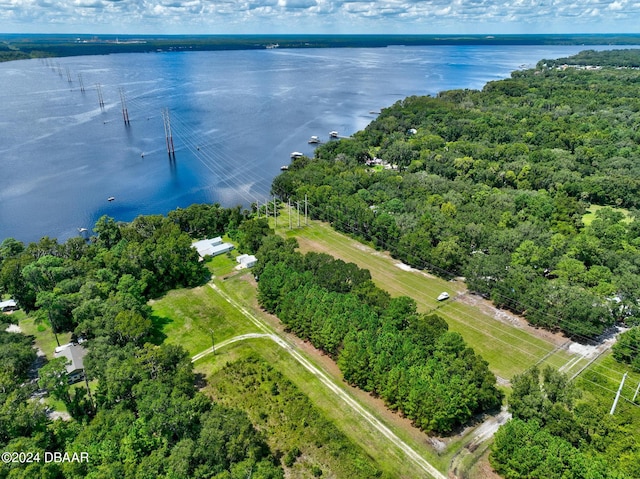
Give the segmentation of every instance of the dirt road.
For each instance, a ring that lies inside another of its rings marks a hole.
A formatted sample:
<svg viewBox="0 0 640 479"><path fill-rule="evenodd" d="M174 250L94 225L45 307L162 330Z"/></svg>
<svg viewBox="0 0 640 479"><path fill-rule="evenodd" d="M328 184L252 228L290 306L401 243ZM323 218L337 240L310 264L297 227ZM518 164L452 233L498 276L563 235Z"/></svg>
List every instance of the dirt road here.
<svg viewBox="0 0 640 479"><path fill-rule="evenodd" d="M446 477L378 419L365 409L344 390L335 383L329 376L314 365L291 344L279 335L268 325L232 298L213 283L209 283L210 287L238 310L258 328L263 333L252 333L234 337L215 345L216 349L233 342L256 338L269 338L285 350L308 371L337 396L348 405L400 450L412 461L416 464L430 477L437 479L446 479ZM212 352L213 347L208 349L196 355L191 359L194 361Z"/></svg>

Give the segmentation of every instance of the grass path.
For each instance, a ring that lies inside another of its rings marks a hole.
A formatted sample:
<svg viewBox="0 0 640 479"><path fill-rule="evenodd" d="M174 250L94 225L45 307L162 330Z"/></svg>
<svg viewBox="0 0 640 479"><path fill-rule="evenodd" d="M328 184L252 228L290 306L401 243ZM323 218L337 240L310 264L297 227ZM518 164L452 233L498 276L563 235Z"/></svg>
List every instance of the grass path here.
<svg viewBox="0 0 640 479"><path fill-rule="evenodd" d="M451 330L460 333L468 344L488 361L491 369L496 375L507 380L537 363L563 365L574 356L565 349L557 349L563 338L534 330L522 321L516 322L512 315L492 308L489 303L468 293L463 283L456 281L447 281L409 267L392 258L387 254L374 249L333 230L328 224L311 221L307 227L291 230L279 230L280 234L297 239L303 252L312 251L325 252L331 255L369 270L375 283L395 296L405 295L415 299L420 312L435 312L446 319ZM446 290L453 299L446 302L437 302L437 296Z"/></svg>
<svg viewBox="0 0 640 479"><path fill-rule="evenodd" d="M385 425L333 381L328 375L313 364L290 343L278 335L269 326L223 291L214 283L209 283L210 287L213 289L238 310L258 328L265 333L257 337L267 336L289 354L310 373L315 377L328 389L350 407L407 456L407 458L419 466L424 472L437 479L446 479L446 477Z"/></svg>
<svg viewBox="0 0 640 479"><path fill-rule="evenodd" d="M214 353L214 351L218 350L228 345L236 342L243 341L248 339L265 338L269 338L273 339L273 335L268 334L264 333L249 333L247 334L241 335L233 337L216 344L213 346L193 356L191 360L193 362L195 362L210 354Z"/></svg>

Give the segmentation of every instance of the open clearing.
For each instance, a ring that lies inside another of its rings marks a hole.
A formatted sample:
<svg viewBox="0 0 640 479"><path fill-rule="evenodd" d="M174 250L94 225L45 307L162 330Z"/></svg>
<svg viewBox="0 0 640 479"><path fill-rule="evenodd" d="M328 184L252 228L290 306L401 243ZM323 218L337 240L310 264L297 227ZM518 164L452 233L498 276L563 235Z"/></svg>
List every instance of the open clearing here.
<svg viewBox="0 0 640 479"><path fill-rule="evenodd" d="M320 382L323 387L327 389L337 397L347 406L368 423L380 434L403 453L425 473L437 479L446 479L441 473L410 446L399 437L373 414L366 409L346 391L332 378L309 360L295 346L276 334L269 334L272 330L265 322L238 303L215 284L209 283L212 288L239 311L260 330L267 333L265 337L272 340L292 357L305 369Z"/></svg>
<svg viewBox="0 0 640 479"><path fill-rule="evenodd" d="M336 367L332 374L308 354L308 345L290 336L285 339L264 320L265 313L255 308L255 285L250 283L250 274L244 273L217 279L209 285L189 290L174 291L152 303L155 321L161 326L167 342L182 344L197 361L196 371L207 375L223 368L225 364L243 356L242 351L250 348L276 367L295 384L354 442L362 446L371 457L375 458L381 468L396 477L446 477L438 471L447 469L448 458L441 458L430 449L425 436L402 420L389 425L387 410L379 412L380 404L363 404L362 397L369 397L343 383ZM214 340L217 346L225 345L215 356L207 353L211 351L211 329L214 333Z"/></svg>
<svg viewBox="0 0 640 479"><path fill-rule="evenodd" d="M491 303L467 292L463 283L459 281L446 281L402 264L385 253L376 250L333 230L328 224L310 221L309 226L292 230L280 230L284 235L295 237L299 242L301 251L317 251L326 253L369 270L375 283L395 296L405 295L411 297L416 301L419 311L437 313L447 320L450 330L459 332L468 344L488 361L491 369L497 376L508 381L514 375L522 372L535 364L549 364L558 368L572 359L573 353L562 347L568 341L564 336L531 327L522 319L505 311L496 309ZM445 302L438 302L436 298L442 292L448 292L451 298Z"/></svg>

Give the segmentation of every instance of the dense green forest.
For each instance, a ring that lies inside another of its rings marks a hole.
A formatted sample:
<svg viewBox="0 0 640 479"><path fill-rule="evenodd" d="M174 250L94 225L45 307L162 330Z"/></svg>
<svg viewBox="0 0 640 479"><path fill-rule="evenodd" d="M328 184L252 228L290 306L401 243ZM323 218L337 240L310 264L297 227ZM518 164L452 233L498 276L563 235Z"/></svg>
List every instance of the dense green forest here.
<svg viewBox="0 0 640 479"><path fill-rule="evenodd" d="M5 451L89 451L92 463L0 464L0 478L94 478L119 476L127 478L282 478L281 459L295 464L299 456L293 447L278 459L246 415L223 401L213 403L195 388L191 362L182 347L164 344L162 332L154 322L148 302L171 289L204 284L209 274L191 246L192 240L229 233L243 251L257 251L258 300L265 309L278 315L288 329L326 352L338 363L346 381L383 399L390 408L399 411L426 432L451 433L479 413L499 408L503 398L486 363L439 316L420 314L409 297L394 298L373 284L369 272L322 254L296 252L296 241L273 235L266 222L239 208L196 205L161 216L142 216L125 225L105 216L96 223L92 239L72 238L63 243L47 237L29 246L8 237L0 245L0 297L12 296L23 310L57 334L66 332L87 340L86 370L96 389L66 385L62 362L52 360L40 370L40 384L67 407L74 421L50 421L42 403L31 400L37 388L29 373L35 357L32 337L0 331L0 444ZM496 305L523 314L532 324L565 332L579 341L590 341L616 324L630 327L613 347L613 357L638 371L640 364L640 309L640 135L640 70L616 65L640 60L638 51L626 51L611 57L597 55L601 69L554 67L543 61L533 70L515 72L510 79L489 83L482 91L455 90L432 97L410 97L386 109L365 130L348 139L328 142L317 149L315 159L300 157L271 186L280 199L308 200L311 215L416 267L447 277L463 276L471 290L492 299ZM550 369L533 369L513 378L508 404L514 418L497 432L491 455L492 466L504 477L640 478L640 445L632 411L609 416L610 400L584 399L567 377ZM238 378L238 395L255 383L253 375L272 386L281 381L266 365L248 361L224 372Z"/></svg>
<svg viewBox="0 0 640 479"><path fill-rule="evenodd" d="M554 63L543 60L532 70L514 72L510 79L488 83L482 91L460 90L443 92L436 97L409 97L382 111L378 118L354 137L321 145L313 158L294 159L288 170L275 179L271 190L283 200L309 198L311 215L410 264L448 278L463 276L470 290L492 299L496 305L524 315L533 325L563 331L578 341L591 342L613 325L633 327L619 336L612 357L638 370L640 361L640 318L640 137L637 132L640 121L640 51L626 50L610 54L590 52ZM640 478L635 403L610 416L611 399L585 390L584 395L561 372L535 368L513 378L508 404L513 417L496 435L490 458L494 469L506 478L548 477L553 478ZM596 387L587 374L582 384ZM367 376L373 374L375 363L368 363ZM290 327L300 327L295 316ZM360 345L369 354L374 348ZM346 345L338 354L350 352ZM286 311L286 300L278 305Z"/></svg>
<svg viewBox="0 0 640 479"><path fill-rule="evenodd" d="M491 464L500 475L508 479L545 478L594 478L627 479L640 477L640 443L635 433L633 414L618 411L615 416L608 413L609 405L599 401L585 401L580 399L580 391L562 374L548 367L541 370L535 367L513 378L509 409L514 417L498 430L495 436L490 457Z"/></svg>
<svg viewBox="0 0 640 479"><path fill-rule="evenodd" d="M208 273L191 244L194 238L217 236L225 230L236 231L247 215L239 208L225 209L215 205L198 205L173 211L167 216L144 216L124 225L104 216L96 224L91 242L75 237L62 244L48 237L26 246L10 237L0 244L0 294L12 295L26 312L51 326L54 333L71 332L84 340L89 352L85 360L86 375L98 385L90 396L85 386L68 386L63 361L54 359L39 370L39 384L55 399L63 402L75 421L51 421L41 403L30 399L39 385L26 379L35 355L32 339L18 333L0 332L0 446L7 452L35 452L40 451L87 452L91 462L34 462L28 465L4 462L0 467L0 477L18 478L190 478L243 479L248 477L272 479L283 478L282 468L243 411L216 404L196 390L191 361L183 347L163 344L163 335L152 320L148 301L173 288L199 285L208 279Z"/></svg>
<svg viewBox="0 0 640 479"><path fill-rule="evenodd" d="M51 360L38 370L38 382L27 380L35 355L32 338L16 333L0 332L2 362L0 404L0 443L6 452L44 451L87 452L91 460L87 462L12 464L0 464L0 477L94 478L120 476L127 478L246 478L283 478L280 459L291 468L301 454L292 445L283 458L273 455L244 412L208 399L196 389L191 361L183 347L165 344L160 326L154 322L148 302L173 288L198 286L209 280L209 273L191 246L192 240L227 233L237 240L240 250L258 250L259 301L270 311L278 313L287 327L331 355L337 361L347 381L383 398L392 409L400 410L424 431L448 433L470 420L475 414L498 409L503 398L485 361L468 348L458 333L450 333L442 318L417 314L415 302L408 298L393 298L372 284L369 272L322 254L297 253L295 241L274 236L265 219L256 219L240 208L225 209L215 205L196 205L161 216L140 216L130 223L119 223L106 216L97 221L92 239L72 238L63 243L47 237L27 245L8 237L0 245L0 295L14 297L23 310L57 334L70 332L89 349L84 362L88 379L93 382L91 392L83 385L69 386L63 359ZM44 404L30 400L39 387L64 405L75 421L54 421L49 418ZM362 477L381 473L364 461L344 462ZM224 374L245 374L253 367L245 362ZM344 440L336 436L325 444L344 451ZM330 425L317 423L319 433L330 431ZM288 385L279 378L271 387L284 388ZM260 378L274 375L264 365ZM308 404L298 401L298 408L309 408Z"/></svg>
<svg viewBox="0 0 640 479"><path fill-rule="evenodd" d="M312 217L331 222L334 227L390 252L395 258L445 277L463 276L471 290L492 299L496 305L524 315L532 324L564 332L584 342L600 334L618 321L633 325L640 319L640 221L636 210L640 204L640 156L638 126L640 119L640 71L634 69L604 68L599 70L540 68L514 72L510 79L488 83L482 91L460 90L442 92L436 97L409 97L384 110L374 122L351 138L320 145L313 160L305 158L294 160L289 169L274 180L271 191L282 199L302 200L307 194ZM624 54L639 59L638 49Z"/></svg>
<svg viewBox="0 0 640 479"><path fill-rule="evenodd" d="M407 297L390 298L389 294L373 285L368 271L325 254L296 252L296 240L284 240L278 236L269 236L256 253L260 263L254 271L259 278L258 299L263 307L278 316L288 329L330 355L338 364L346 381L382 398L391 409L400 411L421 429L428 432L449 433L479 413L499 409L503 395L495 388L496 377L488 370L488 364L468 347L458 333L448 332L447 323L436 315L418 315L415 301Z"/></svg>
<svg viewBox="0 0 640 479"><path fill-rule="evenodd" d="M554 59L545 59L538 62L538 67L543 68L565 66L600 67L629 68L640 68L640 60L636 49L619 49L621 50L600 51L590 50L586 50L570 57Z"/></svg>

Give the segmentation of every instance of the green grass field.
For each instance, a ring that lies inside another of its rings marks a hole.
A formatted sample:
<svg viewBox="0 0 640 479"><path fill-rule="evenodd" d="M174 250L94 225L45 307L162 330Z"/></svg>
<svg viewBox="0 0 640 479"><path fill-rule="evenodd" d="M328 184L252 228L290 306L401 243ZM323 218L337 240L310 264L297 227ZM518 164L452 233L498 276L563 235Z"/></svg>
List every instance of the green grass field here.
<svg viewBox="0 0 640 479"><path fill-rule="evenodd" d="M264 388L260 388L260 383L255 384L255 393L264 400L256 402L255 398L242 398L232 393L232 387L224 387L220 385L220 378L226 377L228 368L233 364L255 354L271 366L295 386L298 391L308 398L320 419L331 424L363 453L374 466L386 473L388 477L399 478L424 477L424 473L393 446L372 427L325 387L312 375L287 354L284 350L268 339L256 339L232 344L216 352L216 356L207 356L197 363L196 370L206 375L212 386L206 390L216 395L229 395L222 401L246 410L252 419L260 418L260 412L266 402ZM287 430L291 419L283 404L278 413L278 418L262 418L263 423L266 419L269 423L267 439L271 447L280 450L286 450L291 443ZM332 464L324 461L322 451L310 450L309 462L317 462L327 465ZM291 471L291 477L312 477L300 471ZM344 477L335 474L347 465L335 465L334 475L328 477ZM308 438L319 436L321 432L310 428ZM282 422L282 428L277 427L278 420ZM446 469L446 462L438 466ZM257 420L257 425L261 426L261 421Z"/></svg>
<svg viewBox="0 0 640 479"><path fill-rule="evenodd" d="M498 376L508 379L539 362L547 362L558 367L570 360L571 354L563 350L556 350L558 343L533 334L526 329L494 318L468 302L478 302L479 298L471 296L467 299L455 297L463 294L466 290L463 283L444 280L405 266L385 253L375 250L332 229L328 224L310 221L308 226L290 230L283 228L277 232L289 237L295 237L299 242L301 251L322 251L369 270L375 283L395 296L405 295L414 298L420 312L435 312L446 319L451 330L460 333L468 344L488 361L491 369ZM452 298L446 302L437 302L437 296L446 290ZM288 226L288 220L280 223Z"/></svg>
<svg viewBox="0 0 640 479"><path fill-rule="evenodd" d="M219 301L219 295L206 285L193 289L172 291L152 303L154 323L161 328L162 332L166 337L166 342L181 345L188 351L190 355L194 355L212 346L212 340L217 343L234 336L251 332L257 332L256 328L242 316L242 314L225 301Z"/></svg>
<svg viewBox="0 0 640 479"><path fill-rule="evenodd" d="M400 477L395 470L384 472L376 465L378 461L365 452L362 446L350 440L301 391L278 370L278 359L263 359L264 351L259 354L249 352L250 348L233 345L247 354L246 358L240 359L209 376L209 386L206 390L216 401L231 406L242 404L256 428L264 433L271 448L277 456L281 455L288 474L295 477L309 477L321 470L323 476L348 477L355 479L369 479L373 477L395 478ZM410 477L413 471L407 470L401 476Z"/></svg>
<svg viewBox="0 0 640 479"><path fill-rule="evenodd" d="M549 365L572 377L576 376L576 383L583 392L583 401L600 403L610 408L624 372L629 371L617 409L616 413L634 424L633 432L640 435L640 391L634 405L632 400L640 384L640 374L630 372L628 366L616 362L609 351L597 357L567 349L571 341L560 336L551 336L542 331L536 331L519 321L512 321L494 308L476 307L469 299L474 297L467 294L467 301L459 301L453 295L464 292L464 285L445 281L416 270L409 270L387 254L376 250L335 231L327 224L311 221L308 226L293 229L281 228L277 232L287 237L297 237L302 251L321 251L368 269L377 285L395 295L406 295L415 299L420 310L426 312L435 311L446 319L451 330L460 332L470 346L480 353L489 363L491 369L499 377L507 379L535 365L542 366ZM487 472L486 467L476 462L467 471L470 478L482 478ZM441 291L448 291L454 300L439 303L434 299ZM281 220L280 224L288 225L287 220ZM455 445L449 445L450 451Z"/></svg>
<svg viewBox="0 0 640 479"><path fill-rule="evenodd" d="M582 220L585 226L588 226L596 217L596 212L605 207L598 205L592 205L587 209L587 213L583 214ZM622 213L625 217L622 222L629 223L633 220L633 218L629 210L624 208L610 208L616 211Z"/></svg>
<svg viewBox="0 0 640 479"><path fill-rule="evenodd" d="M446 281L402 265L387 254L373 249L333 230L329 225L310 221L309 225L289 230L287 214L279 218L278 234L298 239L302 251L325 252L369 270L376 284L395 296L406 295L415 299L420 312L437 312L446 319L451 330L460 332L467 342L486 359L498 377L508 379L535 364L549 364L572 375L587 365L589 360L566 350L561 341L552 341L498 314L490 308L476 306L474 297L466 294L464 284L456 281ZM268 364L292 384L291 394L302 394L308 397L316 414L337 428L360 452L354 456L345 456L343 465L326 466L323 472L357 470L357 461L372 461L385 476L402 478L424 477L424 473L372 426L325 386L282 348L267 338L255 338L231 344L197 361L194 368L210 382L206 392L214 396L224 390L224 382L229 380L229 367L249 357L257 357ZM236 336L262 331L209 285L198 288L175 290L152 302L153 320L160 333L155 340L182 345L192 356L210 348L213 340L217 343ZM305 356L400 437L441 471L447 471L451 458L464 446L466 435L456 435L443 440L439 453L428 442L428 438L399 416L386 410L380 401L343 383L337 367L312 348L298 340L298 347L307 351ZM255 284L250 271L236 271L235 253L210 259L207 264L216 285L237 302L277 330L283 329L275 318L264 313L257 305ZM585 400L612 401L625 368L607 353L600 357L578 377L578 385L585 390ZM286 437L286 429L278 430L277 420L263 415L283 414L282 421L290 421L294 413L271 403L270 410L265 412L266 405L243 399L244 392L238 390L225 399L246 410L254 422L265 429L271 446L284 454L292 449L293 439ZM51 357L57 343L48 325L36 323L20 311L16 317L24 333L34 335L38 347ZM304 453L305 457L289 470L287 477L313 477L312 464L328 464L325 449L309 446ZM618 408L640 418L637 405L629 403L640 380L640 374L631 373L628 378ZM447 302L437 302L436 297L445 290L452 296ZM59 335L61 344L68 342L71 335ZM322 432L308 430L311 438ZM482 472L468 477L481 478ZM635 429L640 434L640 420ZM278 382L272 378L264 384ZM343 477L335 473L327 477Z"/></svg>
<svg viewBox="0 0 640 479"><path fill-rule="evenodd" d="M614 398L625 371L627 375L616 411L625 411L635 418L634 427L636 434L640 434L640 409L639 403L640 391L636 400L636 404L631 403L635 393L640 384L640 373L634 372L627 366L616 362L611 353L606 353L600 357L578 377L576 382L580 388L586 392L585 400L594 400L603 401L609 408L613 403Z"/></svg>
<svg viewBox="0 0 640 479"><path fill-rule="evenodd" d="M37 323L33 317L25 315L23 311L17 311L12 313L21 318L18 323L23 333L27 335L32 335L35 339L35 346L45 353L48 360L53 358L54 351L57 346L56 338L49 324L44 322ZM60 346L69 343L71 339L71 333L61 333L57 335Z"/></svg>
<svg viewBox="0 0 640 479"><path fill-rule="evenodd" d="M215 355L207 355L195 363L196 371L212 381L217 377L224 376L226 368L249 355L257 355L271 365L305 395L324 418L331 423L354 444L360 445L376 467L391 477L423 477L423 472L374 428L310 373L282 348L269 339L257 338L237 342L216 350ZM208 285L196 289L174 291L152 304L154 315L166 338L166 342L181 344L193 355L210 347L211 341L208 328L214 326L216 344L231 337L251 332L260 332L257 328ZM440 457L424 444L426 437L398 416L381 409L381 403L373 398L344 384L337 368L331 370L308 354L307 358L318 368L332 377L337 384L359 398L369 412L384 420L390 418L399 424L385 422L399 436L437 467L446 470L451 453ZM252 314L268 321L267 314L258 309L255 297L255 286L250 282L251 272L229 276L224 280L218 274L218 269L212 267L216 285L235 300L251 310ZM287 441L280 436L282 432L270 431L274 447L285 448ZM290 477L309 477L305 468L298 467L298 474ZM239 407L250 408L248 400L235 403ZM319 451L318 461L322 462L322 455ZM250 415L256 413L249 410Z"/></svg>

